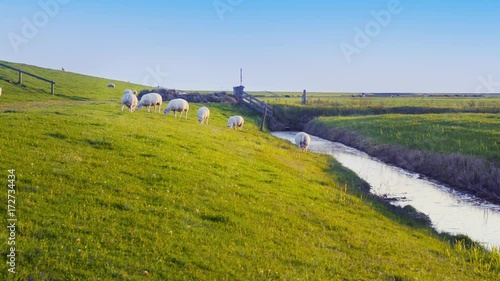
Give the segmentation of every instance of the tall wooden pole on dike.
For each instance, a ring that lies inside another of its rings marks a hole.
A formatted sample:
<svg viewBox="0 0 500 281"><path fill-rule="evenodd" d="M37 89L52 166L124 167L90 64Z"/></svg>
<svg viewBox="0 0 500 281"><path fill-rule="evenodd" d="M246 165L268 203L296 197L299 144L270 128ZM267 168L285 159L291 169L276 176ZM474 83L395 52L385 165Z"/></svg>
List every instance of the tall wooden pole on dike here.
<svg viewBox="0 0 500 281"><path fill-rule="evenodd" d="M261 123L260 130L261 131L263 131L264 125L265 127L265 123L267 116L267 106L266 108L265 106L264 111Z"/></svg>

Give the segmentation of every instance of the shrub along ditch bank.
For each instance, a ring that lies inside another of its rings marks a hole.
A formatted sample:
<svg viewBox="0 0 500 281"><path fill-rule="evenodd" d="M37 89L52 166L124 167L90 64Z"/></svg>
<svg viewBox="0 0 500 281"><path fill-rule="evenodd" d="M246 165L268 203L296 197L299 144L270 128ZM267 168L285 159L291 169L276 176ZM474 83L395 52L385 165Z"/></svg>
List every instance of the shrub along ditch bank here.
<svg viewBox="0 0 500 281"><path fill-rule="evenodd" d="M334 128L325 124L318 120L311 120L304 126L303 130L309 133L331 141L339 142L362 151L385 162L428 177L450 186L455 189L469 193L493 203L500 204L500 169L492 163L486 160L474 157L466 156L459 154L442 154L411 149L399 145L383 144L376 144L370 138L364 137L355 132Z"/></svg>

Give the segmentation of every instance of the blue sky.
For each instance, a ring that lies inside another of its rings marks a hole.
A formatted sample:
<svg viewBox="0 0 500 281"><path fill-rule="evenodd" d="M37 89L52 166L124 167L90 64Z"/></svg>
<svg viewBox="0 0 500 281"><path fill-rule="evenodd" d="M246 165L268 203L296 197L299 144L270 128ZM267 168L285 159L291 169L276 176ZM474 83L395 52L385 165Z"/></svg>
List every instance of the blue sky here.
<svg viewBox="0 0 500 281"><path fill-rule="evenodd" d="M208 0L163 1L30 0L0 1L2 20L0 27L0 59L71 71L95 76L180 89L228 90L239 83L239 69L243 67L246 90L295 91L392 92L500 92L500 16L500 1L488 0L469 1L393 0L347 1Z"/></svg>

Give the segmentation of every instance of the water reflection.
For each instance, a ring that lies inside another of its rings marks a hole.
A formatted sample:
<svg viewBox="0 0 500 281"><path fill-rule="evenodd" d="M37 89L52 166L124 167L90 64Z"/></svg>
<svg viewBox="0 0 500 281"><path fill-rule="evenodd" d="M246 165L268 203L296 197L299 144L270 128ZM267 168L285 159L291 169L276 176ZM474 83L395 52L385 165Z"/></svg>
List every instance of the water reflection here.
<svg viewBox="0 0 500 281"><path fill-rule="evenodd" d="M387 165L357 150L338 143L328 141L317 137L312 136L309 151L333 155L343 165L355 172L371 186L371 192L377 195L397 199L392 203L399 206L411 205L421 212L429 216L435 229L439 231L448 232L452 234L464 234L481 243L489 248L493 247L500 248L500 206L487 203L472 196L460 193L443 186L420 177L416 174L405 171L399 168ZM273 132L274 136L293 142L296 132Z"/></svg>

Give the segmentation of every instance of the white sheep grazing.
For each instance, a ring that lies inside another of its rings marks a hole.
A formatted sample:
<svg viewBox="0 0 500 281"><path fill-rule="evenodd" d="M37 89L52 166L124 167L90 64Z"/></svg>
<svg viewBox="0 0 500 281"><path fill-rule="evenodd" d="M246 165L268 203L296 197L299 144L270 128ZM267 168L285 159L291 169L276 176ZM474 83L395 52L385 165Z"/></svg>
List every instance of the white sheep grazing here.
<svg viewBox="0 0 500 281"><path fill-rule="evenodd" d="M170 111L174 111L174 118L176 118L177 111L178 112L180 112L180 118L182 117L182 113L185 112L185 116L186 120L188 118L189 104L186 100L182 99L172 99L168 104L164 111L165 115L169 114Z"/></svg>
<svg viewBox="0 0 500 281"><path fill-rule="evenodd" d="M197 112L198 120L201 124L205 124L204 123L208 124L208 122L210 114L210 110L206 107L200 107Z"/></svg>
<svg viewBox="0 0 500 281"><path fill-rule="evenodd" d="M307 149L310 143L310 137L307 133L301 132L300 132L296 134L295 138L295 142L298 147L303 151L307 151Z"/></svg>
<svg viewBox="0 0 500 281"><path fill-rule="evenodd" d="M138 103L138 100L136 94L135 96L136 91L132 91L128 89L126 89L122 98L122 113L126 105L128 107L130 112L132 112L135 110Z"/></svg>
<svg viewBox="0 0 500 281"><path fill-rule="evenodd" d="M143 95L141 99L138 104L137 108L138 110L142 108L143 106L147 106L148 110L149 113L150 111L150 107L154 105L154 112L156 112L156 107L158 104L158 111L160 114L160 111L162 103L162 98L160 94L154 93L149 93L144 95Z"/></svg>
<svg viewBox="0 0 500 281"><path fill-rule="evenodd" d="M229 129L236 128L234 129L239 128L241 131L242 129L244 124L244 120L243 117L239 116L230 116L228 120L227 126Z"/></svg>
<svg viewBox="0 0 500 281"><path fill-rule="evenodd" d="M125 89L124 92L124 94L129 93L136 95L137 95L137 91L135 90L132 91L131 89Z"/></svg>
<svg viewBox="0 0 500 281"><path fill-rule="evenodd" d="M0 97L2 94L2 88L0 86Z"/></svg>

